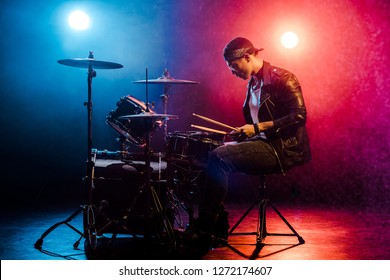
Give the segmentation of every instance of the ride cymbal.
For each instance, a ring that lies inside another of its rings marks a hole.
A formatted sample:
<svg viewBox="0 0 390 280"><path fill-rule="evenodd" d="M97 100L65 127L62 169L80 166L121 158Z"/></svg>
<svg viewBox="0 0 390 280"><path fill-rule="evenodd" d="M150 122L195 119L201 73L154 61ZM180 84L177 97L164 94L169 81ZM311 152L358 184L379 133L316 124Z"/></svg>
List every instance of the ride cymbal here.
<svg viewBox="0 0 390 280"><path fill-rule="evenodd" d="M82 68L89 68L90 66L95 69L116 69L121 68L124 66L123 65L116 63L112 62L100 61L96 60L93 58L74 58L72 59L66 59L58 60L57 62L64 65L73 67Z"/></svg>

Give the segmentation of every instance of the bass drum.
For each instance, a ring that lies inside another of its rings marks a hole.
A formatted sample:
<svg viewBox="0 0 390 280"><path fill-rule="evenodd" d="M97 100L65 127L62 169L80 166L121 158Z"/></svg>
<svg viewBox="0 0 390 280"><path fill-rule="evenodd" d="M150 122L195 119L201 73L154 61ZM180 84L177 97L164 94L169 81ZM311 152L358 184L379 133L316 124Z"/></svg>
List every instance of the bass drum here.
<svg viewBox="0 0 390 280"><path fill-rule="evenodd" d="M146 166L145 161L137 156L127 155L125 160L122 156L115 157L116 152L93 150L94 165L92 199L93 213L87 213L89 220L93 214L94 225L93 226L96 230L96 235L100 236L106 233L139 234L145 233L146 227L150 227L155 231L159 232L163 230L161 222L162 217L157 215L152 218L148 218L150 209L147 209L147 200L145 188L145 174ZM153 159L150 163L150 173L153 190L151 195L153 199L159 201L158 207L164 207L166 190L165 171L168 164L160 159ZM145 222L153 222L151 227L145 224ZM151 208L156 208L153 202Z"/></svg>
<svg viewBox="0 0 390 280"><path fill-rule="evenodd" d="M115 130L126 139L132 143L139 146L143 146L146 142L145 135L148 131L152 134L156 129L162 126L162 121L156 121L149 124L142 118L124 119L119 117L127 115L138 115L146 112L146 107L145 103L130 95L123 97L117 102L117 108L111 111L106 118L107 124L111 126ZM149 113L155 113L153 110L149 109Z"/></svg>

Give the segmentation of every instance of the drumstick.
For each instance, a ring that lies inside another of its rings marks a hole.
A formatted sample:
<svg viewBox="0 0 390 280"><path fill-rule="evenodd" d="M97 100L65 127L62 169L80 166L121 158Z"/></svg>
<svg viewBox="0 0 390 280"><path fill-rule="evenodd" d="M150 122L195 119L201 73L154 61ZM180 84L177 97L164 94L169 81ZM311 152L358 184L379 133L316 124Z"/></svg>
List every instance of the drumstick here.
<svg viewBox="0 0 390 280"><path fill-rule="evenodd" d="M201 126L191 124L191 127L197 128L203 130L216 133L221 134L227 134L226 132L222 131L209 128Z"/></svg>
<svg viewBox="0 0 390 280"><path fill-rule="evenodd" d="M237 131L238 129L236 128L222 123L206 117L193 113L193 115L207 121L224 127Z"/></svg>

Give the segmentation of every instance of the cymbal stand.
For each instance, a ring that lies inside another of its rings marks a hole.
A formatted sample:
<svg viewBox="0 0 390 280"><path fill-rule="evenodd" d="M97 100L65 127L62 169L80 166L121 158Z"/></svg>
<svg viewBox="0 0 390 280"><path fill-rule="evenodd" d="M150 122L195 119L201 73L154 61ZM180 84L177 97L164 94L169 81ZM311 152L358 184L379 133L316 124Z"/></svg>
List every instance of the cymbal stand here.
<svg viewBox="0 0 390 280"><path fill-rule="evenodd" d="M167 110L169 95L168 93L171 87L172 86L168 84L164 84L164 93L159 97L161 98L164 109L164 114L167 114ZM165 68L162 75L162 78L170 79L173 77L171 77L169 72L168 69ZM164 120L164 139L165 139L167 135L167 131L168 121L166 120Z"/></svg>
<svg viewBox="0 0 390 280"><path fill-rule="evenodd" d="M86 176L84 180L86 186L85 189L84 199L86 206L87 215L84 215L83 223L84 231L84 235L89 237L91 243L95 243L96 239L96 230L94 226L94 212L92 206L93 177L94 163L92 159L92 80L96 75L96 71L93 70L92 66L92 62L89 63L87 80L88 88L88 100L84 104L87 108L87 127L88 131L87 136L87 153ZM88 58L94 58L93 54L91 51Z"/></svg>
<svg viewBox="0 0 390 280"><path fill-rule="evenodd" d="M80 237L73 245L74 249L77 249L82 238L89 237L90 241L96 240L96 230L94 227L94 216L92 206L93 175L94 163L92 160L92 79L97 76L92 67L92 62L89 62L87 82L88 86L88 101L83 103L87 108L87 127L88 131L87 138L87 152L86 177L83 179L85 184L84 195L84 204L65 220L57 223L52 226L44 232L34 245L34 248L42 251L43 239L59 226L65 224L80 235ZM87 213L83 218L83 233L69 223L82 212ZM93 59L93 52L90 52L88 58Z"/></svg>
<svg viewBox="0 0 390 280"><path fill-rule="evenodd" d="M151 237L151 225L152 219L151 198L153 197L154 206L158 212L162 212L160 201L150 183L151 181L151 172L150 168L151 162L150 137L151 135L149 130L146 130L145 135L145 184L146 206L147 212L145 221L147 224L145 228L145 236L146 241L150 241ZM163 213L162 220L168 236L174 247L176 246L171 226L166 218ZM148 70L146 67L146 112L149 112L149 107L148 84ZM147 122L146 127L150 127L152 122L152 118L147 118L145 121Z"/></svg>
<svg viewBox="0 0 390 280"><path fill-rule="evenodd" d="M145 137L145 142L143 146L144 150L145 164L145 170L143 171L145 176L145 184L141 186L138 194L133 201L133 205L135 205L135 201L139 198L141 194L145 194L145 201L146 211L144 220L145 224L144 231L144 237L146 241L150 241L151 237L152 207L151 200L152 196L155 204L156 210L161 211L160 203L150 183L151 181L151 161L150 138L150 131L146 128ZM129 215L131 215L133 210L133 206L126 210L124 215L119 221L109 220L107 224L101 229L103 229L112 225L113 224L121 226L123 229L128 230L127 226L124 224L127 220ZM148 98L148 70L146 67L146 101L145 103L146 107L145 109L146 113L150 113ZM152 119L147 117L144 121L144 127L151 127ZM125 149L125 139L121 138L122 149ZM99 235L100 231L96 231L94 235ZM116 235L115 232L112 239L115 239Z"/></svg>
<svg viewBox="0 0 390 280"><path fill-rule="evenodd" d="M150 147L151 133L147 128L144 135L145 139L145 142L143 146L144 150L145 166L142 170L145 180L144 184L140 188L138 194L134 197L133 202L131 207L127 209L124 215L120 220L116 221L111 220L105 225L103 229L112 225L119 226L125 230L129 230L127 223L129 216L131 216L137 201L143 194L145 198L145 209L146 207L144 218L144 239L147 245L152 245L152 236L153 222L155 222L153 215L155 215L154 211L161 215L162 223L171 244L174 248L176 246L173 233L172 227L165 215L158 196L151 184L151 157L152 153ZM149 105L148 86L148 70L146 67L146 99L145 106L146 104L145 112L150 113ZM152 118L144 118L144 127L151 127L153 120ZM113 233L112 240L116 239L116 233ZM100 231L96 233L99 235ZM158 236L158 231L156 232Z"/></svg>

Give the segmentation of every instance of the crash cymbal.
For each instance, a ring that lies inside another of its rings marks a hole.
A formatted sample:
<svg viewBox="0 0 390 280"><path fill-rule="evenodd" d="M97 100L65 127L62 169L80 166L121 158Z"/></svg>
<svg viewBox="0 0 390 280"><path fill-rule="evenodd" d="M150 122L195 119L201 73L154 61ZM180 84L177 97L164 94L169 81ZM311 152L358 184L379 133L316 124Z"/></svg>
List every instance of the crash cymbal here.
<svg viewBox="0 0 390 280"><path fill-rule="evenodd" d="M144 112L139 114L133 115L126 115L118 117L120 119L141 119L139 118L158 120L163 120L178 119L178 116L176 115L162 114L158 114L152 113Z"/></svg>
<svg viewBox="0 0 390 280"><path fill-rule="evenodd" d="M66 59L58 60L58 63L68 66L80 68L87 68L91 65L92 68L97 69L116 69L121 68L124 66L122 65L117 63L102 61L95 60L94 58L75 58L71 59Z"/></svg>
<svg viewBox="0 0 390 280"><path fill-rule="evenodd" d="M151 84L199 84L199 82L192 81L186 80L175 79L171 77L160 77L156 79L144 80L140 80L132 82L134 83L145 83L147 82Z"/></svg>

